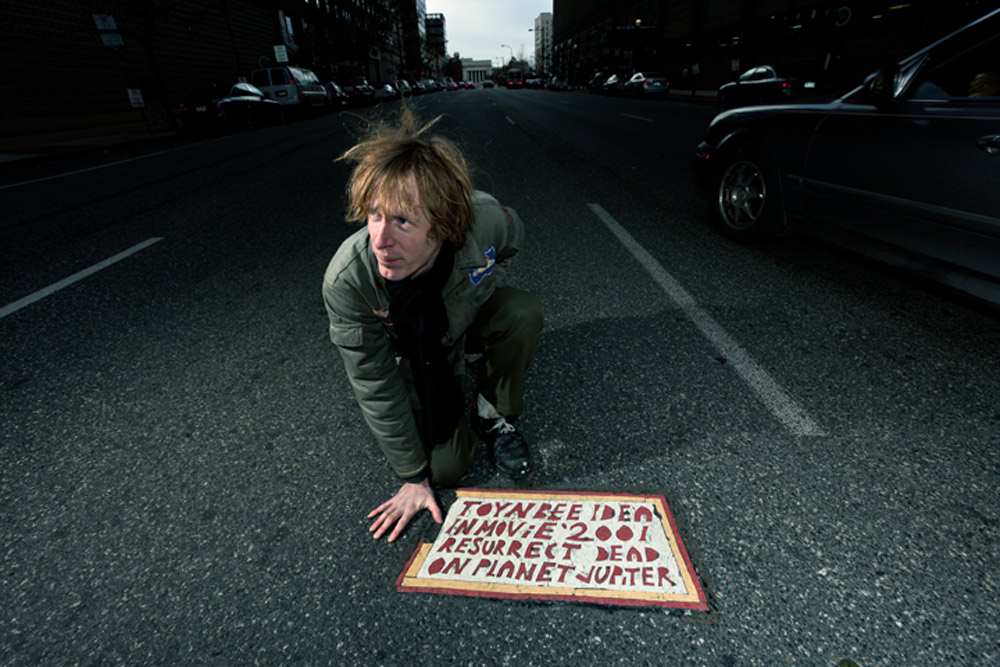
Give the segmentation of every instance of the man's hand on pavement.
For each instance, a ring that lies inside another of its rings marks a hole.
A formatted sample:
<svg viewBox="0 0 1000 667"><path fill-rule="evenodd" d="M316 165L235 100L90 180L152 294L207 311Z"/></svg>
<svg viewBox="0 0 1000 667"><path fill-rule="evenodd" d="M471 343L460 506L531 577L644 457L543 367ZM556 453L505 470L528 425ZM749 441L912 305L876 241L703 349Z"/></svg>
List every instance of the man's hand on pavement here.
<svg viewBox="0 0 1000 667"><path fill-rule="evenodd" d="M393 542L403 530L413 516L423 509L428 509L436 523L443 523L442 513L436 501L428 480L417 483L405 483L393 498L379 506L369 514L368 518L377 517L369 530L374 533L373 538L378 539L395 523L395 527L387 538L387 542Z"/></svg>

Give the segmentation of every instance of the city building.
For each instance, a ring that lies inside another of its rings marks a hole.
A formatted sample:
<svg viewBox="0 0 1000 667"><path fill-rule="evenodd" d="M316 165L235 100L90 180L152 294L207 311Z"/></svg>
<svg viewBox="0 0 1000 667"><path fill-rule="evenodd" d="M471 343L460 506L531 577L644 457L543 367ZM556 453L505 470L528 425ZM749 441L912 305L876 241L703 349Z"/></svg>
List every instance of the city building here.
<svg viewBox="0 0 1000 667"><path fill-rule="evenodd" d="M17 134L130 122L142 116L153 129L175 126L174 108L193 89L214 83L226 86L244 79L258 66L285 62L314 70L321 80L362 76L374 84L426 69L422 49L424 0L206 0L82 3L77 0L40 0L4 4L0 35L5 60L4 102L0 107L0 133Z"/></svg>
<svg viewBox="0 0 1000 667"><path fill-rule="evenodd" d="M446 57L446 49L447 41L444 15L439 13L425 15L425 28L426 32L425 49L425 60L435 75L440 75L442 71Z"/></svg>
<svg viewBox="0 0 1000 667"><path fill-rule="evenodd" d="M626 74L643 69L664 71L672 83L672 90L717 88L753 66L767 64L788 75L809 74L829 83L832 91L843 92L860 83L868 73L887 63L895 61L985 13L988 8L979 0L959 0L947 3L925 0L891 3L764 0L553 0L553 71L576 85L584 85L597 72Z"/></svg>
<svg viewBox="0 0 1000 667"><path fill-rule="evenodd" d="M412 77L423 69L423 58L422 47L426 40L426 30L425 26L426 8L425 0L395 0L399 19L397 28L401 33L403 52L401 60L403 64L402 71L398 73L396 78Z"/></svg>
<svg viewBox="0 0 1000 667"><path fill-rule="evenodd" d="M463 76L463 80L475 83L481 83L492 78L493 72L492 62L489 60L479 60L467 58L463 58L461 61Z"/></svg>
<svg viewBox="0 0 1000 667"><path fill-rule="evenodd" d="M535 67L538 72L542 73L546 73L551 70L552 60L553 14L548 12L539 14L534 23L534 45Z"/></svg>

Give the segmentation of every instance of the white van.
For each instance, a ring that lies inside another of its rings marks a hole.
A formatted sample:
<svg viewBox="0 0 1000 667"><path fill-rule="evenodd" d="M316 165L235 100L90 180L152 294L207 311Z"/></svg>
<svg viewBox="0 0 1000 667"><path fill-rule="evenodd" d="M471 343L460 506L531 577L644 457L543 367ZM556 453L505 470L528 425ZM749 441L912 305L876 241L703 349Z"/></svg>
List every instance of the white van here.
<svg viewBox="0 0 1000 667"><path fill-rule="evenodd" d="M302 68L287 66L278 66L254 70L251 75L251 83L265 93L267 97L285 105L300 109L321 108L326 104L327 98L326 90L312 71Z"/></svg>

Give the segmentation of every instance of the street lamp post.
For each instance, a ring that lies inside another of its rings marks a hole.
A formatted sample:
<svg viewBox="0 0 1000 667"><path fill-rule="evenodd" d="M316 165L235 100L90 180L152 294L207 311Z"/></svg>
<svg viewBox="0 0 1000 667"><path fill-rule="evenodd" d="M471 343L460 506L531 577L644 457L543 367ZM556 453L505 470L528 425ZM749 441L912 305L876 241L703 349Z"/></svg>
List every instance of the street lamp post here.
<svg viewBox="0 0 1000 667"><path fill-rule="evenodd" d="M511 46L504 44L499 45L502 47L508 48L510 51L510 60L512 63L514 59L513 56L513 50Z"/></svg>

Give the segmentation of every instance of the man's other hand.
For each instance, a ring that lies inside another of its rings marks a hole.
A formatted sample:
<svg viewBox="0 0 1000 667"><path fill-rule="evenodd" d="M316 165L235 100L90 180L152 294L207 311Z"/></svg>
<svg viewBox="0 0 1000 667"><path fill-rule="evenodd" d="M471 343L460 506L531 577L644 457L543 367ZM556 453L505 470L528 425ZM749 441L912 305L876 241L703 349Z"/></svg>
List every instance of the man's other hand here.
<svg viewBox="0 0 1000 667"><path fill-rule="evenodd" d="M405 483L393 498L379 506L369 514L368 518L377 517L369 530L374 533L374 539L379 539L391 526L395 526L386 540L391 543L398 537L413 516L423 509L429 509L435 522L439 524L443 522L442 512L436 501L428 480L417 483Z"/></svg>

